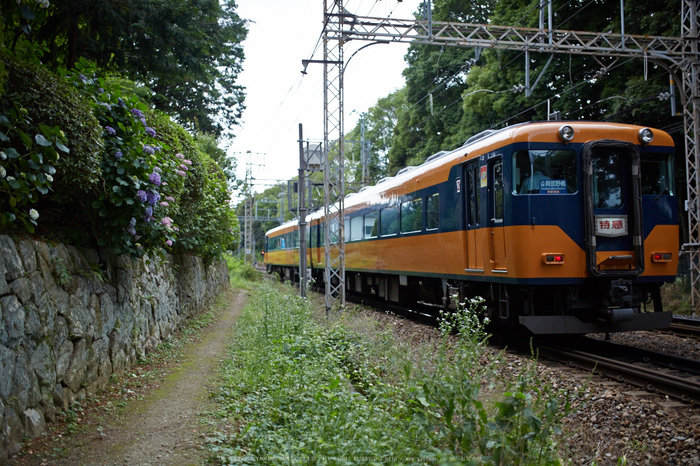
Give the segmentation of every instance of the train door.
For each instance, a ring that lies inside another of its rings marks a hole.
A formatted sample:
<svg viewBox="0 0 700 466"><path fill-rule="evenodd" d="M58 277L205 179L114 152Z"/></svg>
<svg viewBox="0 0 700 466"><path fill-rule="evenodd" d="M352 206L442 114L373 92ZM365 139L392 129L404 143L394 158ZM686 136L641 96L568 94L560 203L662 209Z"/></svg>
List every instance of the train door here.
<svg viewBox="0 0 700 466"><path fill-rule="evenodd" d="M477 246L478 231L480 227L480 169L478 160L466 165L464 169L465 202L466 248L466 256L467 272L483 272L483 261L482 248Z"/></svg>
<svg viewBox="0 0 700 466"><path fill-rule="evenodd" d="M584 148L583 156L586 181L584 186L586 197L586 223L588 272L595 276L612 275L637 275L643 272L644 266L642 228L641 184L640 177L640 157L636 146L629 143L614 141L600 141L587 144Z"/></svg>
<svg viewBox="0 0 700 466"><path fill-rule="evenodd" d="M504 197L505 193L504 184L503 162L502 157L495 157L488 161L488 200L487 200L489 255L492 271L497 272L505 273L507 269L506 259L504 217L505 212Z"/></svg>

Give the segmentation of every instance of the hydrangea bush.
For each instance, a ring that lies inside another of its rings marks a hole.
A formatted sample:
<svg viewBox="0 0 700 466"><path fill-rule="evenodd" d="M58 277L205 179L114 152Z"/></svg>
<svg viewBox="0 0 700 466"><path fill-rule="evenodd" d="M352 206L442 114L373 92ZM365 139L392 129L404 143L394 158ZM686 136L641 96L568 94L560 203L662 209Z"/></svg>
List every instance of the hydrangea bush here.
<svg viewBox="0 0 700 466"><path fill-rule="evenodd" d="M137 256L147 252L159 252L162 248L172 246L176 240L178 228L171 220L175 207L168 201L182 190L183 178L188 175L180 167L182 160L172 152L169 146L156 139L157 131L148 124L146 117L147 107L135 97L121 95L119 88L109 88L106 79L96 77L86 60L76 64L76 72L66 75L77 87L92 96L95 116L103 127L104 150L101 165L103 183L91 206L98 211L101 228L96 230L99 246L109 245L115 253L127 253Z"/></svg>
<svg viewBox="0 0 700 466"><path fill-rule="evenodd" d="M59 128L40 124L37 132L33 134L26 129L32 126L25 109L17 106L0 112L0 226L21 222L27 231L34 232L40 213L32 206L38 202L39 196L49 192L56 173L55 165L61 156L69 153L65 136Z"/></svg>

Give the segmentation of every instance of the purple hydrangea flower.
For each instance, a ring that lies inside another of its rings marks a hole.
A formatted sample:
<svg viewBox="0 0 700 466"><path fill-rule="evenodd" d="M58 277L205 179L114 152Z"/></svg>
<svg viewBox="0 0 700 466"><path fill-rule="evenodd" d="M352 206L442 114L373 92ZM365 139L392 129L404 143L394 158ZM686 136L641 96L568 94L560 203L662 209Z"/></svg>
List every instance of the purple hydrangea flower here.
<svg viewBox="0 0 700 466"><path fill-rule="evenodd" d="M182 159L184 159L184 155L180 153L176 153L178 154L175 154L177 158Z"/></svg>
<svg viewBox="0 0 700 466"><path fill-rule="evenodd" d="M153 207L160 199L160 195L159 193L152 190L149 190L147 194L148 196L148 204L152 205Z"/></svg>
<svg viewBox="0 0 700 466"><path fill-rule="evenodd" d="M155 147L154 145L154 149L156 152L160 152L162 150L161 146L156 145Z"/></svg>
<svg viewBox="0 0 700 466"><path fill-rule="evenodd" d="M186 172L182 170L179 170L178 169L177 174L183 177L185 177L186 176Z"/></svg>
<svg viewBox="0 0 700 466"><path fill-rule="evenodd" d="M149 181L153 184L157 186L160 186L161 184L161 179L160 175L156 172L154 170L149 176Z"/></svg>
<svg viewBox="0 0 700 466"><path fill-rule="evenodd" d="M169 207L169 203L165 201L161 201L160 204L161 206L165 207Z"/></svg>
<svg viewBox="0 0 700 466"><path fill-rule="evenodd" d="M119 159L123 157L123 155L122 151L118 150L117 150L114 155L117 159Z"/></svg>
<svg viewBox="0 0 700 466"><path fill-rule="evenodd" d="M184 162L184 163L188 165L192 165L192 162L190 160L186 159L182 161Z"/></svg>
<svg viewBox="0 0 700 466"><path fill-rule="evenodd" d="M132 217L130 221L129 226L126 228L127 232L134 236L136 233L135 229L136 219Z"/></svg>
<svg viewBox="0 0 700 466"><path fill-rule="evenodd" d="M161 173L162 171L160 167L156 166L153 170L158 173Z"/></svg>
<svg viewBox="0 0 700 466"><path fill-rule="evenodd" d="M146 134L152 137L155 137L156 133L156 132L153 128L149 127L146 127L145 130Z"/></svg>
<svg viewBox="0 0 700 466"><path fill-rule="evenodd" d="M145 117L143 117L138 120L141 122L145 127L147 123L146 124L146 120Z"/></svg>
<svg viewBox="0 0 700 466"><path fill-rule="evenodd" d="M138 190L136 194L136 197L142 202L146 202L148 198L147 193L143 190Z"/></svg>
<svg viewBox="0 0 700 466"><path fill-rule="evenodd" d="M148 145L144 145L143 148L143 152L146 154L150 154L148 155L154 154L154 150L152 146Z"/></svg>
<svg viewBox="0 0 700 466"><path fill-rule="evenodd" d="M181 164L180 167L182 170L187 171L188 171L188 169L187 165L183 164Z"/></svg>
<svg viewBox="0 0 700 466"><path fill-rule="evenodd" d="M80 73L79 78L84 84L87 81L87 77L82 74L81 75Z"/></svg>
<svg viewBox="0 0 700 466"><path fill-rule="evenodd" d="M161 224L167 227L171 227L172 225L173 220L169 217L165 216L167 217L163 217L161 221Z"/></svg>
<svg viewBox="0 0 700 466"><path fill-rule="evenodd" d="M144 221L148 223L152 218L153 212L153 208L150 206L149 206L145 208L143 216Z"/></svg>
<svg viewBox="0 0 700 466"><path fill-rule="evenodd" d="M132 108L134 109L131 109L131 113L137 118L140 119L145 117L142 111L136 108Z"/></svg>
<svg viewBox="0 0 700 466"><path fill-rule="evenodd" d="M101 105L109 110L113 109L112 108L110 104L108 103L103 103L105 102L99 104Z"/></svg>
<svg viewBox="0 0 700 466"><path fill-rule="evenodd" d="M105 126L105 130L107 131L108 135L113 136L117 133L116 132L115 129L110 126Z"/></svg>
<svg viewBox="0 0 700 466"><path fill-rule="evenodd" d="M170 202L174 202L175 201L174 197L170 196L166 196L166 198L165 199Z"/></svg>
<svg viewBox="0 0 700 466"><path fill-rule="evenodd" d="M118 99L118 105L121 107L125 107L126 105L122 98L120 96Z"/></svg>
<svg viewBox="0 0 700 466"><path fill-rule="evenodd" d="M166 245L170 247L171 245L172 247L173 242L171 240L167 240L165 243Z"/></svg>

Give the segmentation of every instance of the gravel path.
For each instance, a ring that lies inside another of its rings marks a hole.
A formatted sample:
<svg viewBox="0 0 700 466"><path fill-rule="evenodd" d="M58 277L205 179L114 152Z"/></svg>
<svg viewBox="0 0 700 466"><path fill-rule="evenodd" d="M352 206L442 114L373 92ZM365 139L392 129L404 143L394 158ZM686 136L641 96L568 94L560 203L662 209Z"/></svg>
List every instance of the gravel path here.
<svg viewBox="0 0 700 466"><path fill-rule="evenodd" d="M229 343L234 324L240 313L247 297L245 292L229 291L228 305L216 322L204 330L199 343L187 347L182 362L172 369L158 385L141 393L143 399L130 401L124 413L116 419L102 419L100 427L93 421L85 432L63 437L67 441L61 442L60 448L65 449L59 457L48 460L39 458L47 456L31 452L31 445L24 456L16 459L17 464L26 465L38 464L63 465L188 465L204 464L207 452L202 449L202 427L199 414L209 406L208 388L216 371L221 356ZM50 451L59 447L55 445L48 445Z"/></svg>

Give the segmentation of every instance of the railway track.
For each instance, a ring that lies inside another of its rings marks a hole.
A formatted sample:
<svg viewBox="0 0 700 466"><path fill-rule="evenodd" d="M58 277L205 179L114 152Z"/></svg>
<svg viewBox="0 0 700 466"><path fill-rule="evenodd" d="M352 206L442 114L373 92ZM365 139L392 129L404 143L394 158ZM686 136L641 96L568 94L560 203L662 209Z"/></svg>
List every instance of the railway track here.
<svg viewBox="0 0 700 466"><path fill-rule="evenodd" d="M696 319L680 317L674 317L669 329L664 332L681 336L682 336L700 339L700 320Z"/></svg>
<svg viewBox="0 0 700 466"><path fill-rule="evenodd" d="M559 344L541 343L537 345L539 356L587 371L591 371L619 382L626 383L642 388L646 391L665 395L689 404L700 406L700 361L673 356L666 354L588 338L573 339L568 338L565 348Z"/></svg>

